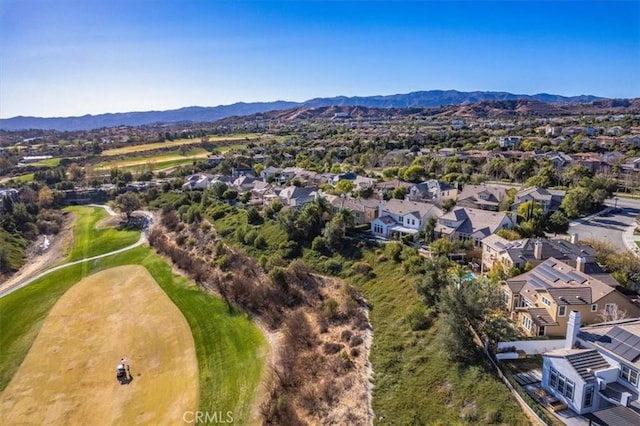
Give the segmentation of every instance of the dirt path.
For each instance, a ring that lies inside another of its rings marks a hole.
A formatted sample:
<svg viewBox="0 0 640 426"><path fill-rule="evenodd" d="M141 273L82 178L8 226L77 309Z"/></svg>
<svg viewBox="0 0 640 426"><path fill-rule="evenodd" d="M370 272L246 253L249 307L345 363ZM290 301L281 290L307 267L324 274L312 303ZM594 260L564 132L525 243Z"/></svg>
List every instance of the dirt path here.
<svg viewBox="0 0 640 426"><path fill-rule="evenodd" d="M53 308L28 354L12 380L0 397L0 411L6 424L84 424L88 421L103 424L184 424L183 413L197 409L198 397L198 367L193 338L186 319L143 266L124 266L103 271L86 278L68 291ZM122 356L128 356L133 380L129 385L120 385L115 378L115 367Z"/></svg>
<svg viewBox="0 0 640 426"><path fill-rule="evenodd" d="M73 226L76 218L71 214L68 214L63 227L57 235L52 236L48 236L50 244L46 251L39 248L42 243L43 237L40 237L28 250L27 257L28 259L21 269L4 281L0 281L0 292L15 285L20 282L28 278L54 266L61 263L64 259L66 253L73 241Z"/></svg>

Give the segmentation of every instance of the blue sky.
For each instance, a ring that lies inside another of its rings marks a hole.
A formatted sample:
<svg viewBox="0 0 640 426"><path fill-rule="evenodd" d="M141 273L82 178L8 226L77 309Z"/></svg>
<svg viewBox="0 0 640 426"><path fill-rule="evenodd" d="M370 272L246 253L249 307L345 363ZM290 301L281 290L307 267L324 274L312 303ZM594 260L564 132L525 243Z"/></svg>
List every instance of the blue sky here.
<svg viewBox="0 0 640 426"><path fill-rule="evenodd" d="M117 112L172 109L190 105L211 106L242 101L302 100L336 95L363 96L435 89L489 90L531 94L544 92L565 95L590 94L611 97L640 97L640 1L606 2L547 1L534 3L518 1L500 2L479 1L471 2L369 2L136 0L58 0L52 1L0 0L0 118L19 115L62 116Z"/></svg>

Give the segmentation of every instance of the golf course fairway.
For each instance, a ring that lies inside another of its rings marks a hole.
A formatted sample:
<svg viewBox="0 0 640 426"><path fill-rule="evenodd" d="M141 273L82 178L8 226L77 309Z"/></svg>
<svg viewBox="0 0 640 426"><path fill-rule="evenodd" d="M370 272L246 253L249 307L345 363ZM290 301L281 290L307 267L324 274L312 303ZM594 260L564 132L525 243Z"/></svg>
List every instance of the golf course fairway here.
<svg viewBox="0 0 640 426"><path fill-rule="evenodd" d="M66 292L57 302L45 320L42 327L26 357L4 391L0 395L0 409L5 424L184 424L183 413L198 409L198 364L191 330L184 316L143 266L131 265L107 269L85 278ZM122 357L127 357L133 379L129 384L121 385L116 379L114 370Z"/></svg>

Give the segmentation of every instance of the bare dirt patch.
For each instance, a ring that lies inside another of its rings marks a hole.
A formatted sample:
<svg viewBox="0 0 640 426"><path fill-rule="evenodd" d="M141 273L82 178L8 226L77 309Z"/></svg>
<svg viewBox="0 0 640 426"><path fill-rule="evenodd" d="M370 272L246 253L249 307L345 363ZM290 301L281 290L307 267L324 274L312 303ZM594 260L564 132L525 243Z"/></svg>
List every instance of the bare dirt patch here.
<svg viewBox="0 0 640 426"><path fill-rule="evenodd" d="M53 308L28 354L14 377L0 397L0 409L7 424L83 424L91 419L103 424L184 424L183 412L196 410L198 398L198 369L193 338L186 320L182 314L155 282L146 269L140 266L124 266L103 271L85 279L70 289ZM134 381L126 385L120 385L115 376L115 367L122 356L128 356Z"/></svg>
<svg viewBox="0 0 640 426"><path fill-rule="evenodd" d="M72 213L65 215L64 226L57 235L50 235L46 236L49 242L49 246L45 249L44 243L45 237L41 236L28 247L26 253L27 261L19 271L9 277L4 277L0 276L0 291L8 288L36 274L52 267L62 262L68 249L71 245L73 241L73 226L75 219Z"/></svg>

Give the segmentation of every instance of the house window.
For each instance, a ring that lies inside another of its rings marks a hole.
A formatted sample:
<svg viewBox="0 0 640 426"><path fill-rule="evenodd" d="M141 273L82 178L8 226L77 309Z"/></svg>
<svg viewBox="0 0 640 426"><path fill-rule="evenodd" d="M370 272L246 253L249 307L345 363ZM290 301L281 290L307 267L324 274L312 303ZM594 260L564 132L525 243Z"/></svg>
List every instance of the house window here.
<svg viewBox="0 0 640 426"><path fill-rule="evenodd" d="M522 322L525 329L530 330L531 330L532 322L530 318L526 316L523 316L523 318Z"/></svg>
<svg viewBox="0 0 640 426"><path fill-rule="evenodd" d="M552 368L550 374L549 386L553 388L556 388L558 379L558 374L556 370Z"/></svg>
<svg viewBox="0 0 640 426"><path fill-rule="evenodd" d="M605 314L614 314L617 310L617 305L614 303L608 303L606 304L605 305Z"/></svg>
<svg viewBox="0 0 640 426"><path fill-rule="evenodd" d="M544 336L545 334L545 326L542 326L542 325L538 327L538 331L537 335L540 336Z"/></svg>
<svg viewBox="0 0 640 426"><path fill-rule="evenodd" d="M566 315L566 306L562 305L564 306L559 306L558 311L558 315L563 317L564 316Z"/></svg>
<svg viewBox="0 0 640 426"><path fill-rule="evenodd" d="M547 306L547 307L551 307L551 301L545 297L543 296L542 295L542 300L543 304Z"/></svg>
<svg viewBox="0 0 640 426"><path fill-rule="evenodd" d="M591 307L591 312L597 312L597 304L592 304Z"/></svg>
<svg viewBox="0 0 640 426"><path fill-rule="evenodd" d="M572 401L573 400L574 388L574 383L569 380L567 380L566 383L565 394L566 398Z"/></svg>
<svg viewBox="0 0 640 426"><path fill-rule="evenodd" d="M574 382L568 379L563 375L553 368L551 368L550 373L549 386L557 390L560 394L564 396L569 400L573 400L575 386Z"/></svg>
<svg viewBox="0 0 640 426"><path fill-rule="evenodd" d="M587 387L585 391L585 396L584 405L582 406L586 407L584 408L591 407L593 403L594 389L592 385L591 387Z"/></svg>
<svg viewBox="0 0 640 426"><path fill-rule="evenodd" d="M503 294L504 302L506 305L509 301L510 297L510 292L506 290L505 290Z"/></svg>
<svg viewBox="0 0 640 426"><path fill-rule="evenodd" d="M633 385L636 386L638 385L639 373L638 371L627 366L623 364L622 366L621 364L620 377L622 378Z"/></svg>

